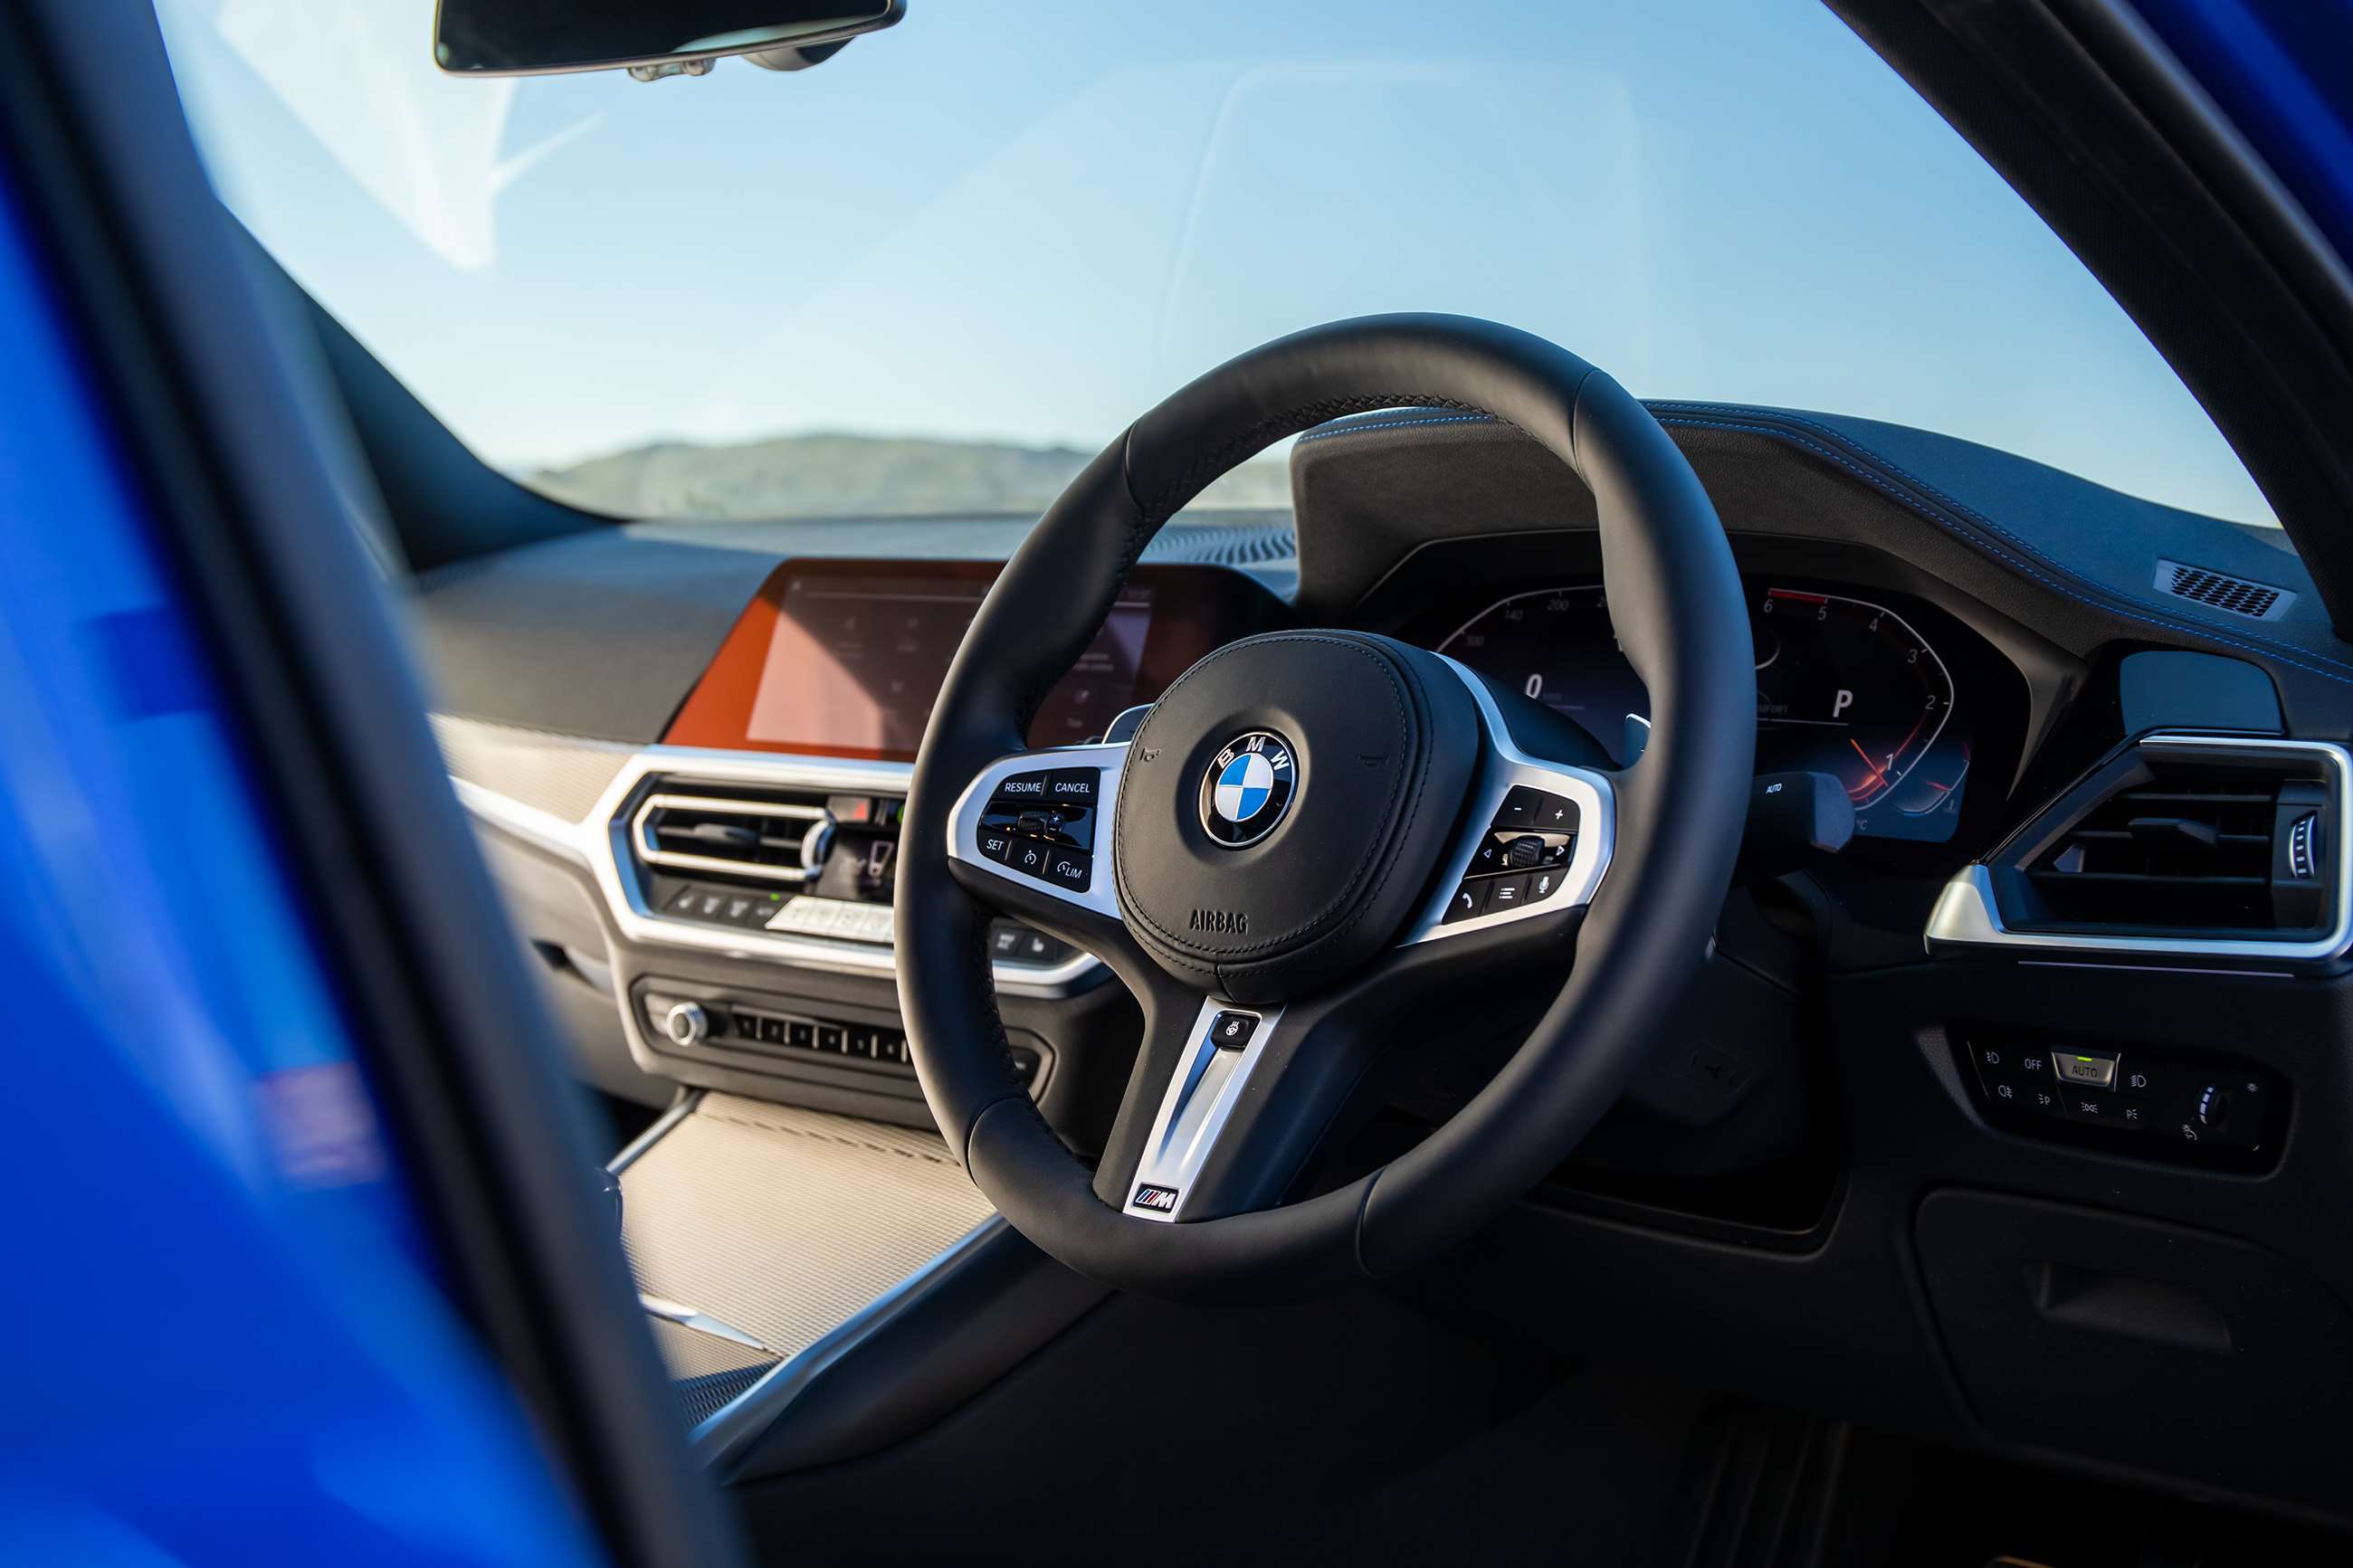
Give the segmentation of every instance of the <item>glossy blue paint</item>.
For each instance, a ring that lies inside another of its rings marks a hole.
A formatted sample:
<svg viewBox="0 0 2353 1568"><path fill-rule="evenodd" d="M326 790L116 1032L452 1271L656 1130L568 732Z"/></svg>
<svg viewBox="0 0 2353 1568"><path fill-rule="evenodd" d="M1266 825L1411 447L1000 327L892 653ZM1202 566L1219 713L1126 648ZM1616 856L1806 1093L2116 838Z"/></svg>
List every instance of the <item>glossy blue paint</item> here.
<svg viewBox="0 0 2353 1568"><path fill-rule="evenodd" d="M0 1563L26 1564L574 1565L597 1559L592 1539L511 1394L450 1306L359 1072L339 1010L198 649L7 191L0 193L0 965L10 1009L0 1142Z"/></svg>
<svg viewBox="0 0 2353 1568"><path fill-rule="evenodd" d="M2345 0L2135 0L2140 14L2291 192L2341 258L2353 258L2353 5Z"/></svg>

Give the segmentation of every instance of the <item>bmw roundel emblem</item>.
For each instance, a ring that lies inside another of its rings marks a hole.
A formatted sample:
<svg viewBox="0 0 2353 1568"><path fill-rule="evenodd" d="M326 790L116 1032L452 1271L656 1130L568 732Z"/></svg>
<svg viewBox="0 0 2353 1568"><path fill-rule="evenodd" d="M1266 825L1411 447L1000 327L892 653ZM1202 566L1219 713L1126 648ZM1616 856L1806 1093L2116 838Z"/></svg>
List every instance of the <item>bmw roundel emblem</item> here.
<svg viewBox="0 0 2353 1568"><path fill-rule="evenodd" d="M1235 737L1215 754L1205 772L1200 791L1200 819L1211 837L1228 847L1241 847L1263 838L1278 826L1288 808L1297 778L1296 753L1287 740L1270 731L1250 731Z"/></svg>

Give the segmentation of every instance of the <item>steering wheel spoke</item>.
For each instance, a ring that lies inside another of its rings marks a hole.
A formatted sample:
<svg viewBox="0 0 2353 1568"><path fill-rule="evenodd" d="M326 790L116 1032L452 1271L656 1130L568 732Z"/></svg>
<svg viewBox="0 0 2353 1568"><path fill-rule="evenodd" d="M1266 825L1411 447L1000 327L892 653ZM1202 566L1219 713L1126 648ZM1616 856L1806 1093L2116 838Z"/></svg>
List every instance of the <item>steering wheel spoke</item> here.
<svg viewBox="0 0 2353 1568"><path fill-rule="evenodd" d="M1122 968L1124 926L1113 872L1111 823L1129 745L1124 742L1018 752L1003 756L977 773L953 808L948 851L951 870L965 889L990 907L1071 941Z"/></svg>
<svg viewBox="0 0 2353 1568"><path fill-rule="evenodd" d="M1174 984L1163 984L1147 999L1148 1033L1095 1179L1097 1198L1131 1218L1163 1223L1203 1220L1273 1207L1285 1200L1356 1102L1376 1055L1376 1036L1360 1027L1367 999L1360 984L1330 997L1285 1005L1248 1005Z"/></svg>
<svg viewBox="0 0 2353 1568"><path fill-rule="evenodd" d="M1449 658L1480 708L1486 749L1464 817L1468 828L1445 858L1433 895L1400 939L1408 946L1581 910L1590 904L1610 866L1618 837L1617 789L1610 773L1532 754L1514 735L1500 705L1482 680Z"/></svg>

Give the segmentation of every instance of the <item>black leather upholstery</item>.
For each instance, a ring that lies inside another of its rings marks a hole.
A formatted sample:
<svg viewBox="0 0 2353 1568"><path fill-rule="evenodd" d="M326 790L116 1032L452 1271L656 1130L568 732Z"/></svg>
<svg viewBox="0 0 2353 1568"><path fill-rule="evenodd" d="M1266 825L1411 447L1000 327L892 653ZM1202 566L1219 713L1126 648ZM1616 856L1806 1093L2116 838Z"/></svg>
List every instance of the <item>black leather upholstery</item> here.
<svg viewBox="0 0 2353 1568"><path fill-rule="evenodd" d="M1478 715L1460 679L1432 655L1391 639L1340 630L1271 633L1229 645L1200 660L1165 693L1138 730L1120 795L1114 843L1121 910L1136 942L1182 981L1248 1005L1272 1004L1340 979L1393 942L1451 841L1476 754ZM1284 736L1299 753L1297 800L1266 839L1237 850L1213 840L1200 821L1202 779L1224 744L1240 731L1261 729ZM1205 926L1196 914L1210 910L1246 913L1240 927Z"/></svg>
<svg viewBox="0 0 2353 1568"><path fill-rule="evenodd" d="M899 870L897 923L902 1001L922 1082L944 1132L1010 1223L1071 1267L1108 1282L1174 1295L1235 1297L1293 1291L1403 1268L1464 1235L1533 1186L1614 1100L1651 1037L1651 1026L1701 961L1736 851L1753 758L1753 670L1745 605L1723 531L1705 492L1656 421L1609 377L1556 345L1495 323L1441 316L1392 316L1335 323L1275 342L1215 369L1146 415L1089 465L1045 516L987 599L948 673L914 769ZM1399 405L1479 409L1520 427L1578 473L1597 496L1605 574L1625 650L1653 699L1653 736L1643 762L1620 778L1618 855L1585 926L1589 949L1550 1012L1504 1072L1447 1128L1374 1176L1286 1207L1171 1226L1128 1218L1097 1199L1090 1173L1060 1146L1008 1068L981 942L987 916L952 880L944 848L955 798L983 764L1018 747L1035 705L1091 638L1152 531L1219 475L1274 440L1344 414Z"/></svg>

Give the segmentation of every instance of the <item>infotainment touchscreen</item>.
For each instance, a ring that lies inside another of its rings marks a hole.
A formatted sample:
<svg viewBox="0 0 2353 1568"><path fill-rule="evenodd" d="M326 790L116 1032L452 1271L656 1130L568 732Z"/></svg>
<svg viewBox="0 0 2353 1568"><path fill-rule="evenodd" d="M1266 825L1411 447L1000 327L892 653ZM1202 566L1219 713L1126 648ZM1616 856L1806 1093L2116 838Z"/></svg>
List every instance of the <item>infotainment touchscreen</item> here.
<svg viewBox="0 0 2353 1568"><path fill-rule="evenodd" d="M989 584L947 577L798 575L788 577L744 732L750 741L789 749L846 749L893 760L913 757L938 689ZM1049 697L1031 732L1036 744L1076 742L1103 732L1112 717L1133 701L1153 610L1153 589L1133 584L1124 588L1094 641L1071 672Z"/></svg>
<svg viewBox="0 0 2353 1568"><path fill-rule="evenodd" d="M663 736L670 744L895 761L913 760L946 669L1000 568L993 563L816 560L787 563L774 573L742 615ZM1044 701L1028 737L1033 746L1079 743L1102 734L1123 708L1154 700L1185 668L1217 646L1268 626L1280 604L1240 574L1191 564L1151 563L1136 567L1090 647Z"/></svg>

